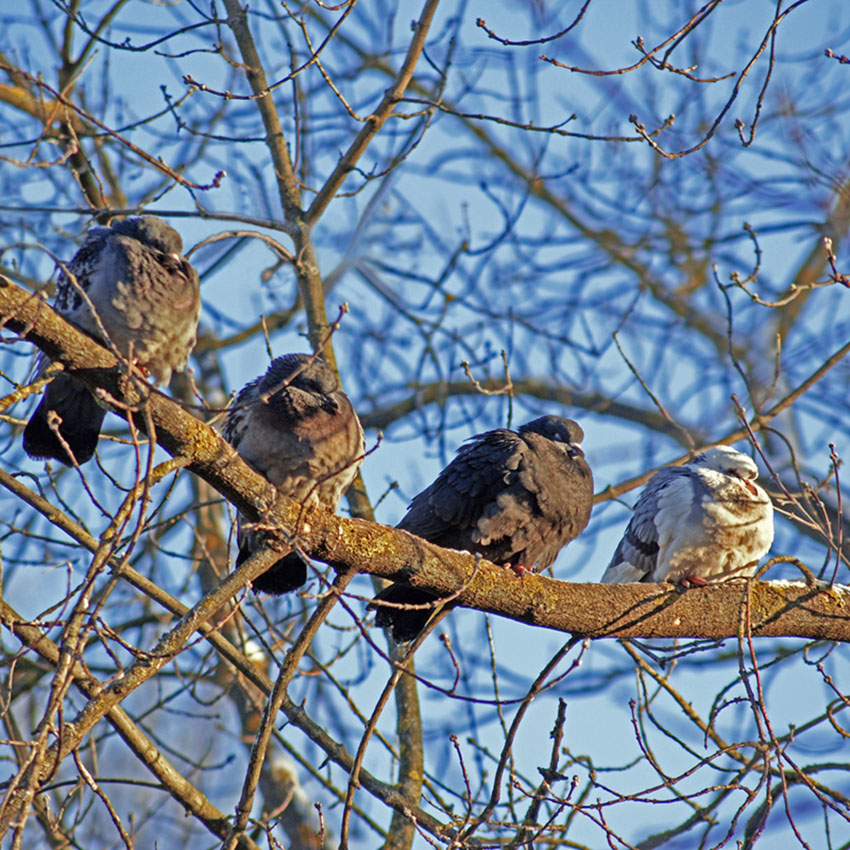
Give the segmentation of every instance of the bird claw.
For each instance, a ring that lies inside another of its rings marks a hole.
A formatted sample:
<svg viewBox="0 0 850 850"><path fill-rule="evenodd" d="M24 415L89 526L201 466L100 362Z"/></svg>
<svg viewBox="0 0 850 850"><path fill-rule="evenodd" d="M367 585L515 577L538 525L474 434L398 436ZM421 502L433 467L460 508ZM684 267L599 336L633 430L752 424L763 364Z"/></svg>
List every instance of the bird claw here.
<svg viewBox="0 0 850 850"><path fill-rule="evenodd" d="M679 583L683 588L698 587L705 587L708 583L705 579L697 575L692 574L684 576Z"/></svg>
<svg viewBox="0 0 850 850"><path fill-rule="evenodd" d="M508 564L509 568L518 576L521 577L528 573L533 572L533 569L522 564Z"/></svg>

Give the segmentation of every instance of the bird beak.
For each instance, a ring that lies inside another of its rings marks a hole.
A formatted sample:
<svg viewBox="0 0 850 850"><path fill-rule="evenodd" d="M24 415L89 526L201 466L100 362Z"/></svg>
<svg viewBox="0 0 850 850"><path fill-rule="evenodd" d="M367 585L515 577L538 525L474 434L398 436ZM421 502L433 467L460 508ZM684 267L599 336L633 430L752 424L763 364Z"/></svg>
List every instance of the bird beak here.
<svg viewBox="0 0 850 850"><path fill-rule="evenodd" d="M730 469L728 473L739 479L744 486L750 491L750 493L756 496L758 495L758 491L756 485L751 481L747 479L744 479L740 473L734 470Z"/></svg>

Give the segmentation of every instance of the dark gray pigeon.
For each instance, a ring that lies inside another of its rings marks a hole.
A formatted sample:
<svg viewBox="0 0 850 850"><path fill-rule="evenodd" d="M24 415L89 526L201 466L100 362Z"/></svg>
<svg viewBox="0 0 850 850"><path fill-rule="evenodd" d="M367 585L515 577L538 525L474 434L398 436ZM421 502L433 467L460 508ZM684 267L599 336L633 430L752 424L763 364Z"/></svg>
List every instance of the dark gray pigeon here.
<svg viewBox="0 0 850 850"><path fill-rule="evenodd" d="M274 359L264 375L249 383L240 391L223 427L223 435L245 461L285 495L309 505L321 504L334 512L342 496L355 478L365 451L364 433L348 396L341 390L335 373L324 361L305 354L289 354ZM297 553L289 553L253 582L253 590L276 594L292 591L305 583L307 575L305 563ZM237 528L238 552L236 567L245 561L260 544L261 535L239 514Z"/></svg>
<svg viewBox="0 0 850 850"><path fill-rule="evenodd" d="M62 316L101 343L107 338L122 356L132 356L136 364L159 384L167 384L174 369L183 370L195 343L200 310L199 276L182 254L182 239L176 231L156 216L124 219L110 227L96 227L89 230L83 243L67 267L77 285L64 272L59 276L54 307ZM53 458L69 466L73 461L48 423L48 411L54 411L61 420L59 432L79 464L87 462L95 452L105 411L83 385L69 375L59 373L49 385L24 431L24 450L33 458ZM96 317L81 290L94 307Z"/></svg>
<svg viewBox="0 0 850 850"><path fill-rule="evenodd" d="M442 547L474 552L495 563L516 569L533 568L540 570L551 564L561 549L586 527L592 509L593 483L591 471L580 445L584 433L575 421L554 416L543 416L520 427L518 432L499 429L473 436L431 485L414 498L398 527ZM397 643L414 639L432 615L434 608L409 609L395 608L379 603L422 604L436 601L432 594L401 584L393 584L378 594L370 605L377 609L376 625L390 628Z"/></svg>
<svg viewBox="0 0 850 850"><path fill-rule="evenodd" d="M605 583L664 582L699 585L753 575L760 559L770 548L774 535L772 503L769 496L755 481L758 476L757 466L748 456L727 446L717 446L696 457L683 466L663 468L651 478L638 500L627 528L601 581Z"/></svg>

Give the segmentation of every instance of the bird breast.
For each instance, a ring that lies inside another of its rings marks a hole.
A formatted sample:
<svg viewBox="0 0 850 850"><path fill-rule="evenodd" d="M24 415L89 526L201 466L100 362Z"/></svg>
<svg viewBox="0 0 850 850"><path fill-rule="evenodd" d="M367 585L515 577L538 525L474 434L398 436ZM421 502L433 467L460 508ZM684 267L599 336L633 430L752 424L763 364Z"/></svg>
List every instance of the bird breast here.
<svg viewBox="0 0 850 850"><path fill-rule="evenodd" d="M773 506L767 494L760 486L711 470L700 470L698 474L677 479L660 496L656 524L658 531L659 556L652 580L675 582L694 572L708 581L752 573L750 566L769 550L773 537ZM751 492L745 484L752 484L756 493ZM692 488L690 493L685 492L686 487Z"/></svg>
<svg viewBox="0 0 850 850"><path fill-rule="evenodd" d="M334 508L356 475L359 464L354 461L363 455L364 447L363 432L353 410L349 406L349 417L322 410L305 419L283 426L271 405L257 401L246 410L250 418L239 431L238 452L246 461L282 492L299 501L308 499L311 504L319 502Z"/></svg>

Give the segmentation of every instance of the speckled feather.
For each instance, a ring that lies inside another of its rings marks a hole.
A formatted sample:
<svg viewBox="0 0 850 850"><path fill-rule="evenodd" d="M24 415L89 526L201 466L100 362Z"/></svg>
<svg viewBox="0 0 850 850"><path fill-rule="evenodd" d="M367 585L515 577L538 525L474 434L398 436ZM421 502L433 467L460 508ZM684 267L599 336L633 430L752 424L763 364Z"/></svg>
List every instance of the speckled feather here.
<svg viewBox="0 0 850 850"><path fill-rule="evenodd" d="M181 254L183 242L177 232L156 216L125 219L109 228L93 227L58 282L54 307L60 314L103 344L106 336L122 356L129 356L161 385L169 382L173 370L183 370L195 343L200 310L199 278L197 272ZM80 464L89 460L94 453L104 413L84 386L68 375L60 375L49 385L24 434L24 448L32 457L53 458L67 464L71 460L47 422L48 411L54 410L62 419L60 431ZM96 317L83 294L94 307Z"/></svg>
<svg viewBox="0 0 850 850"><path fill-rule="evenodd" d="M551 564L560 550L586 527L591 512L593 492L592 474L580 446L584 434L574 421L546 415L521 427L518 432L500 429L477 435L459 449L456 456L429 486L414 498L398 527L443 547L476 552L494 563L542 569ZM412 640L429 619L433 609L401 609L373 604L377 608L376 623L391 628L396 641ZM375 600L400 604L421 604L435 600L431 594L397 583L378 594Z"/></svg>
<svg viewBox="0 0 850 850"><path fill-rule="evenodd" d="M748 456L726 446L717 446L682 466L662 469L651 478L637 502L630 522L602 578L604 583L645 582L714 582L753 575L761 557L767 553L773 540L773 510L769 495L754 481L758 476L757 466Z"/></svg>
<svg viewBox="0 0 850 850"><path fill-rule="evenodd" d="M240 391L223 427L223 436L252 467L283 493L298 501L323 505L333 511L357 474L365 448L363 429L347 395L340 388L335 374L323 361L304 354L289 354L275 359L264 375L249 383ZM290 553L253 582L254 590L278 594L294 590L306 581L306 565L297 553ZM236 565L241 564L260 544L260 535L240 514L237 527L239 550Z"/></svg>

